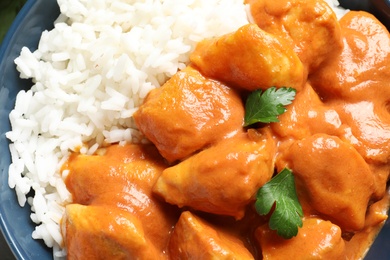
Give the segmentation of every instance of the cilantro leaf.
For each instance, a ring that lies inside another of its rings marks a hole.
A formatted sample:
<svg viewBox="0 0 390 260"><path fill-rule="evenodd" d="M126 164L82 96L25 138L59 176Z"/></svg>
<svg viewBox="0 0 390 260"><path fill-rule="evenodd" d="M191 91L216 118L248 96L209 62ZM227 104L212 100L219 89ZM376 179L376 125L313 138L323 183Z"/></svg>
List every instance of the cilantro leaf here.
<svg viewBox="0 0 390 260"><path fill-rule="evenodd" d="M291 170L284 168L283 170L258 190L255 205L256 211L261 215L265 215L269 213L274 205L275 205L274 211L272 213L269 222L270 229L277 231L277 234L287 239L297 235L298 231L298 227L302 227L303 223L301 218L303 217L303 211L301 206L297 197L294 180L294 176Z"/></svg>
<svg viewBox="0 0 390 260"><path fill-rule="evenodd" d="M277 116L283 114L286 110L285 106L291 104L295 97L296 91L294 88L288 88L284 87L277 89L275 87L271 87L264 91L260 90L256 90L251 93L248 97L245 106L245 121L244 126L248 126L259 122L263 123L278 122Z"/></svg>

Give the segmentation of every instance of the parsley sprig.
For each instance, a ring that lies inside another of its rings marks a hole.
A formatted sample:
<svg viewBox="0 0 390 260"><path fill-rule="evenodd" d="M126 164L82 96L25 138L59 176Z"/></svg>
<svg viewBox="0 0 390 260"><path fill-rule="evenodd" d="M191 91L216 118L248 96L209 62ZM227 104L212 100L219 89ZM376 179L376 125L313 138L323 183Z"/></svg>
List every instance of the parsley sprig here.
<svg viewBox="0 0 390 260"><path fill-rule="evenodd" d="M291 170L285 168L268 182L259 189L257 193L255 205L256 211L261 215L268 215L273 208L269 221L269 226L272 230L276 230L278 235L287 239L297 235L298 231L298 227L302 227L302 223L303 211L296 194L294 176ZM276 87L271 87L264 91L257 90L249 94L245 106L244 127L257 123L264 123L279 122L278 116L286 112L286 106L292 103L297 91L293 88L282 87L277 89Z"/></svg>
<svg viewBox="0 0 390 260"><path fill-rule="evenodd" d="M285 106L291 104L295 97L296 90L293 88L282 87L278 89L275 87L271 87L264 91L260 90L255 90L248 96L245 107L245 118L244 126L248 126L257 123L262 123L279 122L277 116L283 114L286 110Z"/></svg>
<svg viewBox="0 0 390 260"><path fill-rule="evenodd" d="M265 215L269 213L274 206L275 206L270 218L269 223L270 229L277 231L277 234L284 238L289 239L298 234L298 227L302 227L303 223L302 221L303 211L298 199L295 188L294 177L291 170L284 168L283 170L258 190L255 205L256 211L261 215Z"/></svg>

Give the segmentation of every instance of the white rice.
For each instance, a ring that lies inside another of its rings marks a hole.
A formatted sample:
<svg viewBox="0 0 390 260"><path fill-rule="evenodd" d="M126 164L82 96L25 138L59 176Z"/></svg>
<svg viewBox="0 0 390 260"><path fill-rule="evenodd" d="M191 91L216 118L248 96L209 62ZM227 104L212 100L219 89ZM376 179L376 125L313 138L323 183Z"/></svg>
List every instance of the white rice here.
<svg viewBox="0 0 390 260"><path fill-rule="evenodd" d="M63 242L59 224L66 204L72 202L72 198L64 183L67 172L61 173L60 168L73 150L86 154L92 154L100 147L110 143L141 142L141 137L131 117L150 90L160 86L179 69L183 68L187 65L189 55L198 41L230 32L247 23L246 8L241 0L146 0L142 1L130 0L58 0L61 12L52 31L43 31L37 50L32 51L24 47L15 62L22 78L32 79L34 84L30 90L20 92L17 97L15 107L10 114L12 130L6 134L12 143L10 147L12 162L9 168L9 186L15 189L20 206L24 206L27 201L32 208L31 218L37 225L32 235L33 239L43 239L46 245L54 248L54 258L61 258L67 253L61 249ZM337 1L327 1L333 7L338 5ZM35 194L34 198L26 195L32 190ZM344 14L338 9L338 14Z"/></svg>

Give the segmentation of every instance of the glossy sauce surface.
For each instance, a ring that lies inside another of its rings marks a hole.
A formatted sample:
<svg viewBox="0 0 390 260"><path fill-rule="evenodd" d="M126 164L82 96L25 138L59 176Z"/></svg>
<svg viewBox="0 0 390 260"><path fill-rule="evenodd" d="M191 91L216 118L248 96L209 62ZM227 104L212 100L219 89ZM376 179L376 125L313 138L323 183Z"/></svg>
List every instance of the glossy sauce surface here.
<svg viewBox="0 0 390 260"><path fill-rule="evenodd" d="M73 195L74 203L67 206L63 227L69 259L85 258L198 259L226 258L231 259L357 259L363 255L378 230L387 218L388 197L386 190L390 167L390 122L388 86L390 81L390 34L373 16L363 12L350 12L338 22L330 8L322 1L279 1L249 0L255 24L247 25L231 34L201 42L191 56L191 65L179 72L159 89L152 90L143 104L134 116L137 125L152 144L113 145L92 156L74 154L63 168L69 171L67 186ZM303 226L295 237L286 241L268 227L268 216L262 217L254 213L253 204L257 190L285 166L293 170L299 200L304 210ZM248 129L243 127L244 99L257 83L259 89L275 83L270 78L275 71L285 76L276 79L279 85L292 84L298 91L295 100L279 118L280 122ZM268 49L264 54L274 59L267 59L257 54L268 43L288 47L283 56ZM246 71L249 63L268 68L262 79L256 79L257 72L253 70ZM244 59L240 59L241 52L237 51L244 41L250 45ZM274 69L285 63L297 69L279 70Z"/></svg>

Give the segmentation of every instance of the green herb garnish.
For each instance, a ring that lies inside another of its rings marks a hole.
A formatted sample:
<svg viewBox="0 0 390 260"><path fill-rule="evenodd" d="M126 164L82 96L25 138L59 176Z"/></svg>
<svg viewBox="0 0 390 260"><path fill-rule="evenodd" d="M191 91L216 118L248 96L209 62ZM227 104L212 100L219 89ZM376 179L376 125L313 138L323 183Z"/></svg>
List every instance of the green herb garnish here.
<svg viewBox="0 0 390 260"><path fill-rule="evenodd" d="M258 190L255 205L256 211L261 215L265 215L269 213L275 204L275 206L269 221L269 228L277 231L277 234L284 238L289 239L298 234L298 227L302 227L303 223L302 221L303 211L298 199L295 188L294 177L291 170L284 168L283 170Z"/></svg>
<svg viewBox="0 0 390 260"><path fill-rule="evenodd" d="M262 123L279 122L277 116L283 114L286 110L285 106L291 104L295 97L296 91L294 88L288 88L284 87L277 89L275 87L271 87L264 91L260 90L256 90L251 93L248 97L245 106L245 121L244 126L248 126L259 122Z"/></svg>

